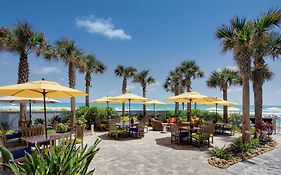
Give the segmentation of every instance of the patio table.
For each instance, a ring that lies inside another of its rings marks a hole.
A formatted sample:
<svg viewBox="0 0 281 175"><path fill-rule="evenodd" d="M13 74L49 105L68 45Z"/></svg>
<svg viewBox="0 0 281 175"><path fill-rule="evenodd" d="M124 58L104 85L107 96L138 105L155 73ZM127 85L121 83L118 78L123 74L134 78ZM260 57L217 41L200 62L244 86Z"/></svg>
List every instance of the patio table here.
<svg viewBox="0 0 281 175"><path fill-rule="evenodd" d="M71 134L70 133L66 134L58 134L48 135L46 139L46 136L44 135L29 137L22 137L21 139L27 142L29 147L29 143L30 144L33 146L39 144L39 145L42 144L49 144L49 141L53 139L58 139L62 138L66 136L71 136Z"/></svg>

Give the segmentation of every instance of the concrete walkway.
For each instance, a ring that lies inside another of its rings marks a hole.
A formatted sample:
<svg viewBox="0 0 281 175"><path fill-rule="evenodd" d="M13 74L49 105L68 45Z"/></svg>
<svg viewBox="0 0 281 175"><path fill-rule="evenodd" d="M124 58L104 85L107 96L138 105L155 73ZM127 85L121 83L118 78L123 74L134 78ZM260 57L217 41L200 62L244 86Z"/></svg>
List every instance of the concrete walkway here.
<svg viewBox="0 0 281 175"><path fill-rule="evenodd" d="M93 136L88 136L86 140L87 143L93 143L96 138L99 137L103 140L100 146L101 149L90 166L90 168L96 168L96 175L111 175L115 174L124 175L146 175L150 174L157 175L197 174L199 175L214 174L256 174L254 175L263 174L261 175L270 174L281 174L281 146L279 144L276 150L259 156L248 161L239 163L225 170L214 167L208 164L207 160L208 158L208 148L204 147L200 149L198 147L186 145L178 145L170 143L170 133L165 134L155 131L151 131L141 139L127 139L119 140L109 139L106 135L106 133L97 133ZM214 139L215 146L223 146L224 144L228 144L236 138L229 136L221 136ZM281 135L275 136L273 137L281 144Z"/></svg>
<svg viewBox="0 0 281 175"><path fill-rule="evenodd" d="M109 139L106 135L106 133L97 133L93 136L88 136L86 140L87 143L93 143L98 135L102 140L100 146L101 150L95 158L93 162L90 166L90 168L96 168L96 175L111 175L115 174L124 175L133 175L131 174L142 175L152 174L154 175L199 174L221 174L226 171L209 165L207 161L208 157L208 150L207 146L200 149L195 146L171 144L170 139L170 133L165 134L155 131L150 131L141 139L127 139L119 140ZM222 136L215 138L214 143L219 146L222 146L228 143L235 138L227 136Z"/></svg>
<svg viewBox="0 0 281 175"><path fill-rule="evenodd" d="M261 175L281 175L281 135L275 135L274 137L278 144L276 149L272 151L256 157L250 160L236 164L225 170L214 167L208 164L208 149L206 146L199 149L199 148L195 146L171 144L170 139L170 133L163 134L156 131L150 131L141 139L123 139L119 140L109 139L106 135L106 133L97 132L93 135L87 136L85 138L85 143L90 145L93 144L96 138L101 138L102 142L99 146L101 149L90 165L90 169L96 168L95 175L147 175L151 174L156 175L167 175L194 174L199 175L218 174L222 175L233 174L246 175L250 174ZM236 138L229 136L220 136L214 138L214 146L222 146L230 143ZM0 174L7 174L0 170Z"/></svg>

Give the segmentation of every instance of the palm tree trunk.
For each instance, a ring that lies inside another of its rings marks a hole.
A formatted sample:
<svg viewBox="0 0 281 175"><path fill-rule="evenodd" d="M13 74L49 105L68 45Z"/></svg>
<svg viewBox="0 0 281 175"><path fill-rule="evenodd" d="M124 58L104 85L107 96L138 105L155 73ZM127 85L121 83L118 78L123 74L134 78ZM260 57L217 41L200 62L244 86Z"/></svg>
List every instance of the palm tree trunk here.
<svg viewBox="0 0 281 175"><path fill-rule="evenodd" d="M188 110L187 115L187 121L191 123L191 114L192 116L191 111L192 113L191 108L191 103L187 103L187 112ZM187 83L186 87L187 89L186 88L187 92L191 92L191 80L188 80Z"/></svg>
<svg viewBox="0 0 281 175"><path fill-rule="evenodd" d="M179 110L179 104L177 101L175 104L175 114L177 114ZM179 86L177 85L175 85L175 93L174 91L176 97L177 94L178 96L179 94Z"/></svg>
<svg viewBox="0 0 281 175"><path fill-rule="evenodd" d="M146 117L146 106L147 105L143 104L143 117ZM146 98L146 87L143 87L143 97Z"/></svg>
<svg viewBox="0 0 281 175"><path fill-rule="evenodd" d="M184 112L184 106L185 106L184 102L182 102L182 109Z"/></svg>
<svg viewBox="0 0 281 175"><path fill-rule="evenodd" d="M225 123L227 123L228 119L228 113L227 106L224 106L223 109L223 118ZM223 100L226 100L227 102L227 87L225 88L223 88Z"/></svg>
<svg viewBox="0 0 281 175"><path fill-rule="evenodd" d="M75 88L75 83L76 85L75 81L76 79L75 72L75 67L74 63L70 62L69 63L69 69L68 73L69 79L69 87L71 88ZM70 100L71 106L71 131L73 134L76 124L75 107L75 98L73 97L72 96Z"/></svg>
<svg viewBox="0 0 281 175"><path fill-rule="evenodd" d="M85 77L86 85L85 83L86 89L86 93L88 94L85 98L85 104L88 108L89 106L89 97L90 93L89 89L91 84L90 85L91 81L91 74L88 72L87 71Z"/></svg>
<svg viewBox="0 0 281 175"><path fill-rule="evenodd" d="M244 73L242 80L243 84L243 98L242 102L243 108L242 115L243 113L242 122L242 141L245 143L249 141L250 139L250 132L249 134L250 126L250 101L249 90L250 92L249 85L249 73L248 75Z"/></svg>
<svg viewBox="0 0 281 175"><path fill-rule="evenodd" d="M19 63L18 70L18 84L25 83L29 81L29 66L28 59L27 55L23 52L24 53L20 53ZM20 103L20 121L25 121L26 119L27 114L26 105L25 103Z"/></svg>
<svg viewBox="0 0 281 175"><path fill-rule="evenodd" d="M126 94L127 83L127 79L124 77L122 84L122 94ZM122 116L126 115L125 114L125 103L122 103Z"/></svg>
<svg viewBox="0 0 281 175"><path fill-rule="evenodd" d="M262 116L263 98L263 90L262 85L263 87L263 82L261 78L262 77L262 73L258 70L255 70L252 75L253 75L253 87L254 95L255 113L255 124L256 128L261 129L262 127Z"/></svg>

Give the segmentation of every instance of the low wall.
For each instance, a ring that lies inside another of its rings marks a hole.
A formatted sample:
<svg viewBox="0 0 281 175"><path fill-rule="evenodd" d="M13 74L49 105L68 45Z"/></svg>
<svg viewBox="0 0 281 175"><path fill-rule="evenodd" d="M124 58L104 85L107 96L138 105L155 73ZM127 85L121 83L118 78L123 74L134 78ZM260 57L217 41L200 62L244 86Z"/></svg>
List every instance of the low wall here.
<svg viewBox="0 0 281 175"><path fill-rule="evenodd" d="M8 125L10 129L11 128L14 128L18 126L19 116L19 112L0 112L0 123L4 123ZM53 112L47 112L47 120L53 118L55 116L63 116L70 112L57 112L51 111ZM32 121L33 121L37 118L45 119L44 118L44 113L42 112L33 112L32 115ZM28 113L27 120L29 119L29 115Z"/></svg>
<svg viewBox="0 0 281 175"><path fill-rule="evenodd" d="M19 116L19 112L0 112L0 123L4 123L8 125L10 129L11 128L14 128L18 126ZM51 112L47 112L47 120L52 118L55 116L63 116L66 114L71 113L68 111L63 112L59 111L53 111ZM33 112L32 115L32 121L33 121L37 118L39 118L44 119L44 115L43 112ZM142 115L143 113L143 111L131 111L131 115ZM157 111L157 115L165 115L169 112L167 111ZM147 111L147 115L151 116L155 115L153 111ZM117 111L118 114L121 114L121 111ZM29 119L29 115L28 113L27 120Z"/></svg>

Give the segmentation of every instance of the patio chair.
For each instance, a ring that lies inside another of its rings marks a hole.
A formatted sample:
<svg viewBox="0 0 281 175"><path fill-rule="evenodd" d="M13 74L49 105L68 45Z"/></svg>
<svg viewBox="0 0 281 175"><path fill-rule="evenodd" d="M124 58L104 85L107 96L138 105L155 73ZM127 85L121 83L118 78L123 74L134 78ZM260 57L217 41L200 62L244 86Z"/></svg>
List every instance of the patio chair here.
<svg viewBox="0 0 281 175"><path fill-rule="evenodd" d="M83 144L84 134L85 126L77 126L75 135L76 141L78 144L80 142L81 143L81 147L83 148Z"/></svg>
<svg viewBox="0 0 281 175"><path fill-rule="evenodd" d="M139 139L143 137L144 137L145 123L144 122L140 122L140 123L137 127L133 128L130 128L130 132L133 132L131 133L137 135L138 140Z"/></svg>
<svg viewBox="0 0 281 175"><path fill-rule="evenodd" d="M35 125L29 128L24 128L22 131L22 137L31 137L44 135L44 129L43 125Z"/></svg>
<svg viewBox="0 0 281 175"><path fill-rule="evenodd" d="M103 131L103 129L107 129L107 124L103 124L101 118L99 117L95 117L95 127L100 129L100 131Z"/></svg>
<svg viewBox="0 0 281 175"><path fill-rule="evenodd" d="M110 120L108 123L108 134L110 137L111 139L113 135L114 136L115 136L116 139L118 139L118 136L127 132L126 131L125 129L118 128L117 129L116 124L115 122Z"/></svg>
<svg viewBox="0 0 281 175"><path fill-rule="evenodd" d="M195 133L192 135L192 139L193 137L196 141L197 142L198 142L200 148L201 144L205 141L208 141L208 148L210 145L210 136L213 131L211 130L214 130L214 124L202 124L198 133Z"/></svg>
<svg viewBox="0 0 281 175"><path fill-rule="evenodd" d="M187 132L180 132L179 127L176 123L172 123L174 124L170 124L171 138L171 143L182 143L182 141L184 138L188 139L189 135L189 133Z"/></svg>
<svg viewBox="0 0 281 175"><path fill-rule="evenodd" d="M152 119L151 121L152 127L154 131L163 131L163 127L162 122L158 120Z"/></svg>
<svg viewBox="0 0 281 175"><path fill-rule="evenodd" d="M18 121L19 127L30 127L28 126L32 125L32 121Z"/></svg>
<svg viewBox="0 0 281 175"><path fill-rule="evenodd" d="M148 122L147 118L142 118L140 122L140 124L144 126L144 130L147 134L148 132Z"/></svg>

